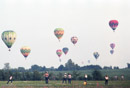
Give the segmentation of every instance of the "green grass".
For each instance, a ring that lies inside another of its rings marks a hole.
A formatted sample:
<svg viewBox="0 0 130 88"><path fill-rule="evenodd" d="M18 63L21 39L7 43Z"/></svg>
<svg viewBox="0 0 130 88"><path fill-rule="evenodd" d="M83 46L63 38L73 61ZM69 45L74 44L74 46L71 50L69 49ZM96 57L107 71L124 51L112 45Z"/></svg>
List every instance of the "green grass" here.
<svg viewBox="0 0 130 88"><path fill-rule="evenodd" d="M7 81L0 81L0 88L130 88L130 81L109 81L109 85L107 86L104 85L104 81L87 81L87 85L85 86L83 85L83 81L72 81L72 84L62 84L61 81L49 81L49 84L45 84L45 82L43 81L13 81L13 84L6 84ZM96 84L98 83L99 85Z"/></svg>

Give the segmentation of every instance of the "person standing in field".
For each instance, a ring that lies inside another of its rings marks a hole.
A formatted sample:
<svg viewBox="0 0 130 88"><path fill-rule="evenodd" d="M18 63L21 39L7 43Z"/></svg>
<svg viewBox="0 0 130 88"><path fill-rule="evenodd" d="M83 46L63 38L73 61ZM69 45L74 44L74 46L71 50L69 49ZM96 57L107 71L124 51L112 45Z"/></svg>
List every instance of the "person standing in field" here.
<svg viewBox="0 0 130 88"><path fill-rule="evenodd" d="M85 74L84 79L85 83L87 80L87 76L88 78L87 74Z"/></svg>
<svg viewBox="0 0 130 88"><path fill-rule="evenodd" d="M109 78L107 74L105 77L105 85L108 85L108 82Z"/></svg>
<svg viewBox="0 0 130 88"><path fill-rule="evenodd" d="M67 83L67 74L65 73L63 77L62 83L65 83L63 82Z"/></svg>
<svg viewBox="0 0 130 88"><path fill-rule="evenodd" d="M121 80L124 80L124 75L121 75Z"/></svg>
<svg viewBox="0 0 130 88"><path fill-rule="evenodd" d="M71 84L71 79L72 77L70 73L68 75L68 83Z"/></svg>
<svg viewBox="0 0 130 88"><path fill-rule="evenodd" d="M84 76L84 85L87 85L87 77L88 77L86 73Z"/></svg>
<svg viewBox="0 0 130 88"><path fill-rule="evenodd" d="M13 76L11 75L9 78L8 83L7 81L7 85L11 80L11 85L12 83Z"/></svg>
<svg viewBox="0 0 130 88"><path fill-rule="evenodd" d="M44 75L45 79L45 83L48 84L49 77L49 73L46 71Z"/></svg>

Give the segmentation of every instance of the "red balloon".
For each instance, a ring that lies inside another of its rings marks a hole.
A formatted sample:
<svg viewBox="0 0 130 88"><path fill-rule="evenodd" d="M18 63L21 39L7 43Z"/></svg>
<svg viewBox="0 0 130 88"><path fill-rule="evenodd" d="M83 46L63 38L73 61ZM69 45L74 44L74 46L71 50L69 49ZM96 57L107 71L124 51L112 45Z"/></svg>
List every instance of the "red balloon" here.
<svg viewBox="0 0 130 88"><path fill-rule="evenodd" d="M110 20L109 23L110 28L111 27L113 31L115 31L118 25L118 21L116 20Z"/></svg>

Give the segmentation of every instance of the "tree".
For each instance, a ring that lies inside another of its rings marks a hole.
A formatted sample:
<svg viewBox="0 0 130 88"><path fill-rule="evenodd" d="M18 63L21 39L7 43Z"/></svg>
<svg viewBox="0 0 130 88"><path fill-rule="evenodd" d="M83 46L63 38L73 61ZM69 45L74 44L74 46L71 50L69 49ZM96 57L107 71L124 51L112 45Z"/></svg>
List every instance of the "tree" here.
<svg viewBox="0 0 130 88"><path fill-rule="evenodd" d="M33 78L33 74L30 72L25 72L26 81L27 80L32 80Z"/></svg>
<svg viewBox="0 0 130 88"><path fill-rule="evenodd" d="M40 66L36 65L32 65L31 67L31 71L39 71L43 68Z"/></svg>
<svg viewBox="0 0 130 88"><path fill-rule="evenodd" d="M21 79L21 75L20 72L16 71L15 73L14 71L14 79L16 80L20 80Z"/></svg>
<svg viewBox="0 0 130 88"><path fill-rule="evenodd" d="M104 69L112 69L112 66L108 67L109 66L104 66L103 70Z"/></svg>
<svg viewBox="0 0 130 88"><path fill-rule="evenodd" d="M77 79L80 75L81 74L77 71L75 69L72 73L72 77L74 78L71 79L76 80L77 80Z"/></svg>
<svg viewBox="0 0 130 88"><path fill-rule="evenodd" d="M25 68L23 67L18 67L18 71L21 72L25 72Z"/></svg>
<svg viewBox="0 0 130 88"><path fill-rule="evenodd" d="M69 59L67 63L65 65L65 69L68 70L76 70L75 64L73 63L71 59Z"/></svg>
<svg viewBox="0 0 130 88"><path fill-rule="evenodd" d="M64 75L60 72L59 72L56 77L56 80L62 80L63 76Z"/></svg>
<svg viewBox="0 0 130 88"><path fill-rule="evenodd" d="M5 80L3 79L4 73L4 71L2 70L0 70L0 80Z"/></svg>
<svg viewBox="0 0 130 88"><path fill-rule="evenodd" d="M45 71L46 69L46 67L44 65L41 70L41 71Z"/></svg>
<svg viewBox="0 0 130 88"><path fill-rule="evenodd" d="M114 66L114 69L119 69L119 67L118 66Z"/></svg>
<svg viewBox="0 0 130 88"><path fill-rule="evenodd" d="M41 80L41 75L38 71L34 71L33 74L33 80Z"/></svg>
<svg viewBox="0 0 130 88"><path fill-rule="evenodd" d="M10 64L9 63L5 63L4 66L3 70L4 69L5 70L9 70L10 68Z"/></svg>
<svg viewBox="0 0 130 88"><path fill-rule="evenodd" d="M128 68L130 68L130 63L127 63Z"/></svg>
<svg viewBox="0 0 130 88"><path fill-rule="evenodd" d="M98 70L94 70L92 73L93 79L96 80L102 80L103 79L102 76L101 72Z"/></svg>
<svg viewBox="0 0 130 88"><path fill-rule="evenodd" d="M64 66L62 65L61 64L58 68L59 71L63 71L64 70Z"/></svg>

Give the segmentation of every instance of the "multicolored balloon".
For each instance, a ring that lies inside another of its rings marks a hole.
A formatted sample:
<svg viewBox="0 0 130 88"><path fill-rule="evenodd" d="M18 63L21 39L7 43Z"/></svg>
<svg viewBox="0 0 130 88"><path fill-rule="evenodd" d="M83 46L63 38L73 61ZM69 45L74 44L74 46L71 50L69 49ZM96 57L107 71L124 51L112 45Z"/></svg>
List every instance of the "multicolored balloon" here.
<svg viewBox="0 0 130 88"><path fill-rule="evenodd" d="M99 53L98 52L94 52L93 54L96 60L98 59L99 55Z"/></svg>
<svg viewBox="0 0 130 88"><path fill-rule="evenodd" d="M113 31L115 31L118 25L118 21L116 20L110 20L109 23L110 28L111 27Z"/></svg>
<svg viewBox="0 0 130 88"><path fill-rule="evenodd" d="M31 51L30 47L26 46L23 46L20 50L22 54L25 58L27 58Z"/></svg>
<svg viewBox="0 0 130 88"><path fill-rule="evenodd" d="M76 36L72 36L74 37L71 37L71 42L75 45L77 43L78 39Z"/></svg>
<svg viewBox="0 0 130 88"><path fill-rule="evenodd" d="M59 60L61 63L61 59L60 58L62 54L62 50L61 49L59 49L57 50L56 51L57 56L58 54Z"/></svg>
<svg viewBox="0 0 130 88"><path fill-rule="evenodd" d="M64 33L64 32L63 28L56 28L54 31L55 36L57 37L59 41L60 41L60 40L62 37Z"/></svg>
<svg viewBox="0 0 130 88"><path fill-rule="evenodd" d="M14 43L16 39L16 33L15 32L11 30L6 30L8 31L4 31L1 36L1 37L3 41L9 49L10 52L10 49Z"/></svg>
<svg viewBox="0 0 130 88"><path fill-rule="evenodd" d="M113 54L114 52L114 50L110 50L110 53Z"/></svg>
<svg viewBox="0 0 130 88"><path fill-rule="evenodd" d="M115 44L113 43L111 43L110 46L113 50L115 48Z"/></svg>
<svg viewBox="0 0 130 88"><path fill-rule="evenodd" d="M67 52L68 54L69 49L66 47L65 46L62 50L66 56Z"/></svg>

